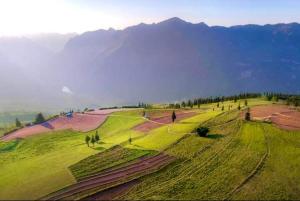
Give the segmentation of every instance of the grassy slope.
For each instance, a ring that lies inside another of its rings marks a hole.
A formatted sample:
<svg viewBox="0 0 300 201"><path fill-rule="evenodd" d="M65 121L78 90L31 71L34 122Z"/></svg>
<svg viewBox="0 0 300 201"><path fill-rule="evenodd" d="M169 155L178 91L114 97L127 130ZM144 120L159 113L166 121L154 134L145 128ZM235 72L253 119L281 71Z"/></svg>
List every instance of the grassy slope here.
<svg viewBox="0 0 300 201"><path fill-rule="evenodd" d="M178 123L175 123L171 125L167 126L163 126L158 128L151 131L144 137L140 139L136 140L134 140L132 144L139 148L143 149L162 150L166 148L170 145L178 140L183 137L186 133L190 133L193 129L199 125L199 123L203 122L221 113L220 111L209 111L211 112L202 113L190 118L184 120ZM133 146L128 146L131 147Z"/></svg>
<svg viewBox="0 0 300 201"><path fill-rule="evenodd" d="M229 121L235 118L234 112L222 115L206 123L211 126L211 133L208 138L201 138L192 135L182 140L177 144L166 150L168 154L178 157L179 159L176 164L168 167L158 173L147 176L123 198L130 199L238 199L245 199L249 200L258 199L299 199L300 173L299 171L300 167L300 132L289 132L280 130L271 125L267 124L254 122L248 123L237 121ZM245 179L250 177L249 181ZM212 126L217 124L220 126Z"/></svg>
<svg viewBox="0 0 300 201"><path fill-rule="evenodd" d="M68 131L61 131L34 136L21 141L17 143L13 142L0 142L0 173L0 199L35 199L75 182L75 180L68 168L70 166L87 157L112 146L120 142L128 140L128 134L131 127L143 121L141 118L110 117L101 128L98 129L101 137L104 142L111 142L114 144L107 144L103 143L94 147L88 148L84 142L84 134L78 132ZM131 111L129 112L118 113L123 115L136 117L138 112ZM87 134L94 134L94 131Z"/></svg>
<svg viewBox="0 0 300 201"><path fill-rule="evenodd" d="M109 149L106 150L106 151L96 154L84 159L81 161L75 164L70 167L71 170L73 175L75 176L77 180L81 180L85 178L86 177L91 176L104 170L106 170L110 168L125 164L136 159L150 154L154 154L155 152L148 151L144 150L132 149L127 149L123 148L120 146L116 146Z"/></svg>
<svg viewBox="0 0 300 201"><path fill-rule="evenodd" d="M94 149L87 149L86 145L83 142L82 135L71 131L63 131L52 134L51 133L37 136L20 141L17 145L10 149L2 152L0 156L1 163L0 168L1 173L0 184L0 199L35 199L43 195L75 182L74 178L67 169L68 166L96 152ZM7 147L7 143L0 143L0 149Z"/></svg>
<svg viewBox="0 0 300 201"><path fill-rule="evenodd" d="M264 127L265 132L268 136L269 143L270 149L270 154L267 159L265 166L262 171L242 188L240 192L233 196L233 199L242 199L251 200L255 199L272 200L295 200L300 198L300 132L290 132L284 131L267 124L262 127Z"/></svg>
<svg viewBox="0 0 300 201"><path fill-rule="evenodd" d="M167 152L177 155L183 158L177 165L166 169L158 175L148 177L129 194L126 198L131 199L165 199L169 198L176 199L222 199L227 198L227 195L246 178L256 166L258 162L264 154L266 150L264 143L264 138L262 130L256 125L247 124L242 127L240 131L229 134L223 133L225 137L216 139L203 139L193 136L178 144L172 149ZM190 149L192 152L186 152L186 149ZM255 137L251 131L255 131ZM151 187L148 186L152 183ZM203 142L202 140L208 141Z"/></svg>
<svg viewBox="0 0 300 201"><path fill-rule="evenodd" d="M144 121L140 116L142 111L135 111L119 112L114 114L122 116L112 116L98 129L101 139L104 143L93 148L88 148L84 143L84 137L81 133L69 131L64 131L34 136L18 142L0 142L0 173L0 199L35 199L75 182L75 180L68 169L69 166L77 162L106 148L110 148L116 144L126 142L130 136L140 138L132 142L138 146L123 145L131 148L144 147L144 149L151 149L162 150L182 137L186 133L191 131L198 124L220 113L220 108L215 112L210 112L202 114L171 126L171 131L177 133L169 134L166 126L156 129L145 135L142 133L130 130L132 127ZM220 141L217 135L208 140L211 142ZM207 110L213 107L211 103L211 106L202 105L201 108ZM90 135L95 133L95 131L86 133ZM205 141L200 143L206 144Z"/></svg>
<svg viewBox="0 0 300 201"><path fill-rule="evenodd" d="M131 111L119 112L112 114L117 116L110 116L102 126L97 129L101 139L104 143L110 144L115 145L113 144L118 144L129 140L130 135L132 138L141 136L144 134L143 133L131 130L132 127L139 124L144 122L145 120L141 118L140 111L138 110L136 111ZM91 136L91 135L95 134L96 131L93 131L86 133Z"/></svg>

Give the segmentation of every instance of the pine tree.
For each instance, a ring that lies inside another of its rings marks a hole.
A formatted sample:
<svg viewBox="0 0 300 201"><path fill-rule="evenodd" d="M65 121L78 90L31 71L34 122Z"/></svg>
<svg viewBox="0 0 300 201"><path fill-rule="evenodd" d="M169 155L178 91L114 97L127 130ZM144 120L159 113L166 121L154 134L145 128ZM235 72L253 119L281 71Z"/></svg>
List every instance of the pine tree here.
<svg viewBox="0 0 300 201"><path fill-rule="evenodd" d="M235 95L234 99L234 103L238 102L237 101L237 97Z"/></svg>
<svg viewBox="0 0 300 201"><path fill-rule="evenodd" d="M88 135L87 135L85 139L85 141L88 147L89 147L89 143L91 139Z"/></svg>
<svg viewBox="0 0 300 201"><path fill-rule="evenodd" d="M238 110L242 109L241 108L240 103L238 106Z"/></svg>
<svg viewBox="0 0 300 201"><path fill-rule="evenodd" d="M224 111L224 104L222 107L222 111Z"/></svg>
<svg viewBox="0 0 300 201"><path fill-rule="evenodd" d="M35 120L35 123L38 124L45 122L45 119L42 113L38 113Z"/></svg>
<svg viewBox="0 0 300 201"><path fill-rule="evenodd" d="M95 136L95 140L98 144L99 143L100 137L98 133L98 131L97 129Z"/></svg>
<svg viewBox="0 0 300 201"><path fill-rule="evenodd" d="M16 118L16 127L21 127L22 125L18 118Z"/></svg>
<svg viewBox="0 0 300 201"><path fill-rule="evenodd" d="M201 102L199 98L197 101L197 107L200 108L201 104Z"/></svg>
<svg viewBox="0 0 300 201"><path fill-rule="evenodd" d="M91 142L93 145L93 147L96 141L94 135L92 135Z"/></svg>
<svg viewBox="0 0 300 201"><path fill-rule="evenodd" d="M176 119L176 116L175 111L173 111L172 116L172 121L173 123Z"/></svg>
<svg viewBox="0 0 300 201"><path fill-rule="evenodd" d="M188 100L187 106L192 108L193 106L193 104L191 100Z"/></svg>
<svg viewBox="0 0 300 201"><path fill-rule="evenodd" d="M250 121L251 117L250 116L250 112L249 107L247 111L245 114L245 119L246 121Z"/></svg>
<svg viewBox="0 0 300 201"><path fill-rule="evenodd" d="M247 105L248 107L248 102L246 98L244 103L246 107Z"/></svg>

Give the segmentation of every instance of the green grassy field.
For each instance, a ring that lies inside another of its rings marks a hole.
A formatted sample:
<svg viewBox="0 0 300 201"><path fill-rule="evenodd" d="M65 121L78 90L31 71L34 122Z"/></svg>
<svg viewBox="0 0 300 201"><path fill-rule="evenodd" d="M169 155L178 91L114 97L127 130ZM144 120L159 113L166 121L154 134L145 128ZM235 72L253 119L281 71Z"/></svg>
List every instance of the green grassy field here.
<svg viewBox="0 0 300 201"><path fill-rule="evenodd" d="M79 161L88 156L97 152L97 150L91 149L87 149L83 141L81 134L70 131L60 131L62 132L50 133L29 138L22 140L17 143L14 141L6 143L2 142L0 146L1 151L0 158L1 163L0 168L1 172L0 185L0 199L36 199L48 193L75 182L75 180L68 170L68 166L69 166ZM12 144L10 149L7 148L7 144Z"/></svg>
<svg viewBox="0 0 300 201"><path fill-rule="evenodd" d="M16 140L8 142L0 142L0 200L15 199L37 199L76 182L85 177L106 169L123 165L142 156L162 151L177 158L175 162L161 170L140 179L140 183L134 187L125 195L120 198L129 199L299 199L300 195L300 160L300 132L290 132L277 129L271 124L255 122L245 122L239 119L239 112L236 108L240 102L227 101L223 103L225 111L221 111L222 103L218 109L215 104L201 105L200 109L193 108L198 114L194 116L172 124L162 126L147 133L138 132L131 128L146 121L141 117L142 113L140 109L113 113L100 127L95 130L85 133L76 132L68 130L38 135L21 140ZM199 125L204 125L210 128L209 136L203 138L190 133ZM97 129L100 136L100 143L90 147L86 145L84 140L86 135L94 135ZM259 99L250 99L247 104L251 106L272 103ZM167 111L163 109L147 110L152 116L161 116ZM244 107L244 101L241 99L241 106ZM228 110L228 105L232 105L232 109ZM129 141L130 136L133 140L130 145Z"/></svg>
<svg viewBox="0 0 300 201"><path fill-rule="evenodd" d="M137 140L134 140L132 144L136 146L137 148L146 149L156 150L160 151L166 148L181 138L188 133L192 132L192 130L200 124L209 119L221 113L222 112L216 111L209 111L211 112L201 113L195 116L184 120L178 123L175 123L170 125L162 126L149 132L146 136ZM132 145L127 146L132 148Z"/></svg>
<svg viewBox="0 0 300 201"><path fill-rule="evenodd" d="M300 167L299 154L300 132L289 132L280 130L269 124L259 123L255 122L247 123L240 120L231 121L226 124L226 119L222 115L214 120L220 125L214 125L210 122L212 127L211 134L206 138L201 138L194 135L189 136L165 151L169 154L180 158L176 165L170 166L161 171L157 174L150 175L146 177L125 196L121 197L127 199L157 199L161 200L168 199L212 199L216 200L223 199L244 199L248 200L263 199L269 200L292 199L298 199L300 195L299 191Z"/></svg>

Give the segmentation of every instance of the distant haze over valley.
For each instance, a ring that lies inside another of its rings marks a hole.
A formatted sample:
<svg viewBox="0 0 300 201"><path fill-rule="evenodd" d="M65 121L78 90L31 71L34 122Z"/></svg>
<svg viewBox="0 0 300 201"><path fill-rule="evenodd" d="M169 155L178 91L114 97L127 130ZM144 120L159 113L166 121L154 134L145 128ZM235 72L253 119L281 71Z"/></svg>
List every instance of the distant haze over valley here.
<svg viewBox="0 0 300 201"><path fill-rule="evenodd" d="M0 37L0 111L21 109L36 110L57 110L71 108L93 107L129 104L135 104L140 101L147 102L172 102L194 97L224 95L242 92L260 92L269 91L291 93L300 93L300 24L295 23L287 24L263 25L246 25L229 27L215 26L209 26L204 23L193 24L177 18L173 18L154 24L141 24L121 30L112 29L92 31L81 34L46 34L21 37Z"/></svg>

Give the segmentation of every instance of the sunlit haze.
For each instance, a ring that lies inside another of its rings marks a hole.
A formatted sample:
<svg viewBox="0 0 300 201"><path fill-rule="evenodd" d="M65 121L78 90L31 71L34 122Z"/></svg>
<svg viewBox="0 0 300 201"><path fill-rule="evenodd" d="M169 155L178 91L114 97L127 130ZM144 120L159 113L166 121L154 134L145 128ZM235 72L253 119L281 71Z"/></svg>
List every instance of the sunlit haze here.
<svg viewBox="0 0 300 201"><path fill-rule="evenodd" d="M197 1L187 0L163 0L165 1L141 0L124 1L118 0L100 0L98 1L88 0L14 0L0 0L0 35L6 36L53 32L62 33L76 32L80 33L91 30L112 28L119 29L142 22L149 23L158 22L175 16L194 23L200 22L204 22L210 25L220 25L229 26L239 24L261 24L285 22L300 22L300 17L299 13L300 5L300 1L296 0L267 0L263 1L257 0L245 0L241 1L235 0L201 0Z"/></svg>

